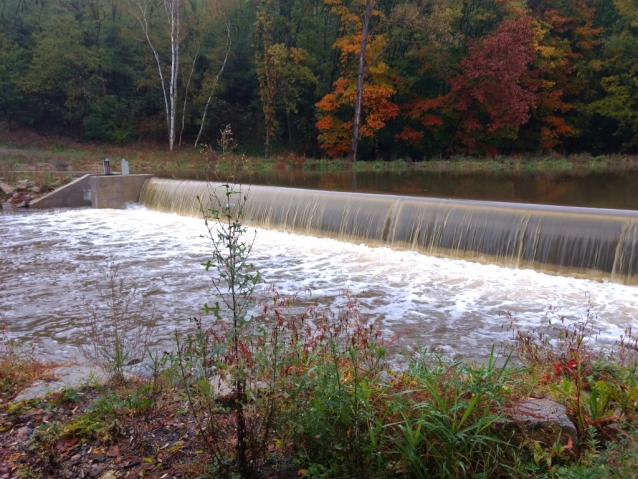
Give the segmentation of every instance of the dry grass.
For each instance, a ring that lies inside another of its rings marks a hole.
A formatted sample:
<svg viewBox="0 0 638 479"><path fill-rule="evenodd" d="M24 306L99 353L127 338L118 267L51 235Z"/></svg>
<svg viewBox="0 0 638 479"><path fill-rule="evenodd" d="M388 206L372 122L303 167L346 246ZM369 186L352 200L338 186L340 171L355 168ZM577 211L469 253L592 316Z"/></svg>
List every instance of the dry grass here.
<svg viewBox="0 0 638 479"><path fill-rule="evenodd" d="M14 339L10 338L8 325L5 321L0 332L0 409L21 391L25 387L29 385L34 381L48 377L50 370L58 365L57 364L45 362L36 357L33 346L24 346Z"/></svg>

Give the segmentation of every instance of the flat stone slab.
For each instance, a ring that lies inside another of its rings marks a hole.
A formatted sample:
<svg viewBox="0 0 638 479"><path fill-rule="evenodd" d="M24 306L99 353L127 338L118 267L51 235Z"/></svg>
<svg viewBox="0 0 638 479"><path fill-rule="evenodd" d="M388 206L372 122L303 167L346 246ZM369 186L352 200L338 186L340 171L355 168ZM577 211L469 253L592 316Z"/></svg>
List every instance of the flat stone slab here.
<svg viewBox="0 0 638 479"><path fill-rule="evenodd" d="M103 383L106 379L105 375L100 370L84 365L75 365L73 366L66 366L53 369L49 372L54 380L40 380L34 381L31 385L20 392L13 401L14 402L25 400L29 400L44 396L49 393L58 392L66 388L78 388L88 383L96 382Z"/></svg>

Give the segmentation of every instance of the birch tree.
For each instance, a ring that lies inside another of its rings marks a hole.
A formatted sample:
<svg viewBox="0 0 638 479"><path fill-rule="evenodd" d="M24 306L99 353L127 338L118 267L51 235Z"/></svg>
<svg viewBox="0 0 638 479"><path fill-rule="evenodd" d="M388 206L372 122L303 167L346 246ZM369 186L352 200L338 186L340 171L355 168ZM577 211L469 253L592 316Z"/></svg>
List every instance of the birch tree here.
<svg viewBox="0 0 638 479"><path fill-rule="evenodd" d="M168 39L170 43L170 54L168 65L170 70L169 78L165 79L164 71L159 50L155 44L151 30L152 14L159 4L145 0L133 0L130 4L134 16L140 25L146 41L150 48L156 63L164 100L170 151L174 149L175 137L176 106L180 58L180 47L184 37L182 29L181 17L184 4L184 0L161 0L160 8L164 9L168 30Z"/></svg>

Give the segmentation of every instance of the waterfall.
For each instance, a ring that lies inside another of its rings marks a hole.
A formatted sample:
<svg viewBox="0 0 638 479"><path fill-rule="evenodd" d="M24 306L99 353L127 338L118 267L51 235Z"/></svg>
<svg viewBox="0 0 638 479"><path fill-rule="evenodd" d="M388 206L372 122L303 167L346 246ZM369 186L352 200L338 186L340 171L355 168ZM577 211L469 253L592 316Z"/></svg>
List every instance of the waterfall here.
<svg viewBox="0 0 638 479"><path fill-rule="evenodd" d="M550 273L600 280L604 279L627 284L638 284L638 212L631 211L458 200L308 190L262 186L242 186L237 193L248 197L245 218L254 226L288 232L326 237L374 246L416 250L425 254L521 268L529 268ZM218 183L161 179L154 178L145 183L139 202L149 209L189 216L201 216L200 207L209 208L211 193L223 197L226 190ZM203 199L202 206L196 197Z"/></svg>

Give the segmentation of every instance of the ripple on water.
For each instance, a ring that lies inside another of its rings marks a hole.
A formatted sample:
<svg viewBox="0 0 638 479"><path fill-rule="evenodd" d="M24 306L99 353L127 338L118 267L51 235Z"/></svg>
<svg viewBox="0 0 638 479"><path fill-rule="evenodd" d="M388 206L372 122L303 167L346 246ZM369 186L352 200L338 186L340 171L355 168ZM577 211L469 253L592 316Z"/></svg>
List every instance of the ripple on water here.
<svg viewBox="0 0 638 479"><path fill-rule="evenodd" d="M584 317L589 296L597 316L595 324L603 341L615 341L627 326L638 326L638 287L542 274L529 270L517 270L456 260L435 258L408 251L397 251L258 229L253 253L254 263L268 282L274 283L283 294L306 290L322 305L338 307L340 295L347 287L359 297L362 313L377 323L388 336L401 335L397 348L419 345L465 355L484 356L491 345L507 337L503 312L510 311L524 327L540 325L547 307L554 306L571 319ZM83 300L94 301L97 296L95 284L104 278L106 261L113 256L127 278L135 281L156 308L160 323L160 341L168 342L174 329L190 330L189 317L200 314L201 306L212 299L210 279L199 264L207 259L208 244L200 235L207 233L201 220L151 211L138 206L125 210L74 209L0 214L0 311L8 322L13 336L39 342L42 353L54 358L74 357L77 345L85 339L81 324Z"/></svg>

